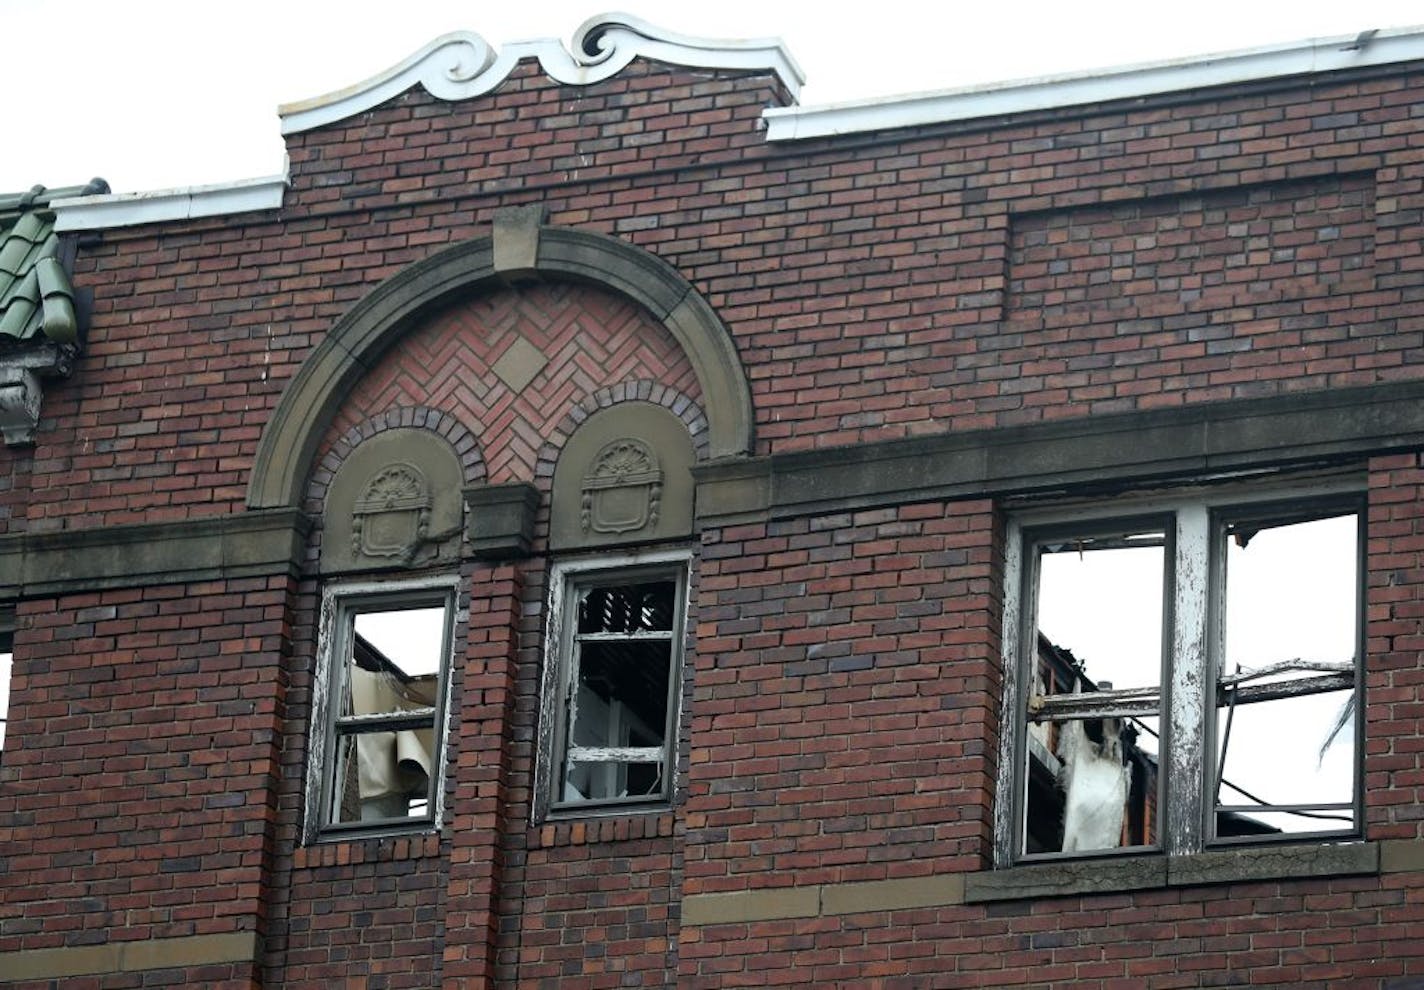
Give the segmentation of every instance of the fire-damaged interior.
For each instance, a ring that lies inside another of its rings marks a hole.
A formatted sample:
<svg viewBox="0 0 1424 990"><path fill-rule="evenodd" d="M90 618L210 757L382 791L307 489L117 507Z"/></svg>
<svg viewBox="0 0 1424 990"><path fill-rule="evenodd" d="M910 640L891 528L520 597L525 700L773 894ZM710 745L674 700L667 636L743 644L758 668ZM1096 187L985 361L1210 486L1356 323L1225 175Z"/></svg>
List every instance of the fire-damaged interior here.
<svg viewBox="0 0 1424 990"><path fill-rule="evenodd" d="M1216 512L1205 605L1213 633L1209 689L1215 698L1202 715L1213 744L1205 746L1211 840L1351 830L1355 826L1355 749L1358 514L1333 503ZM1022 855L1080 853L1161 844L1165 759L1170 750L1162 729L1171 705L1191 702L1165 696L1162 671L1191 659L1170 656L1173 580L1172 526L1163 525L1037 541L1034 649L1027 704Z"/></svg>

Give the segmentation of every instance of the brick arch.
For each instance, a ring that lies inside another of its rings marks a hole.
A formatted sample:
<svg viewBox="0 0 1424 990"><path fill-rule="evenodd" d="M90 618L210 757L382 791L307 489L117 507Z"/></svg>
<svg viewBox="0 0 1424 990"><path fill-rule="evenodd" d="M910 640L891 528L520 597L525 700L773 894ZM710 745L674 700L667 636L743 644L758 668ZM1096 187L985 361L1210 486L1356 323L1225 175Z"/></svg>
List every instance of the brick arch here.
<svg viewBox="0 0 1424 990"><path fill-rule="evenodd" d="M577 427L595 413L623 402L642 401L663 407L681 420L688 429L696 458L704 461L709 455L708 422L702 409L696 401L677 390L653 381L644 380L626 382L600 389L567 414L544 442L536 459L535 476L541 485L551 484L560 451Z"/></svg>
<svg viewBox="0 0 1424 990"><path fill-rule="evenodd" d="M331 482L344 459L363 441L391 429L404 428L426 429L442 437L450 443L461 463L466 484L477 484L485 479L486 471L478 440L462 422L452 415L442 410L420 406L407 406L383 411L350 427L330 445L310 475L305 494L305 510L315 515L321 512Z"/></svg>
<svg viewBox="0 0 1424 990"><path fill-rule="evenodd" d="M670 265L648 252L606 235L548 226L501 230L497 223L495 236L480 238L446 249L408 268L374 288L347 313L305 361L283 395L260 440L248 486L247 503L249 509L299 505L322 438L350 386L401 337L434 310L471 291L502 286L507 280L532 276L589 283L610 289L642 305L665 327L686 354L696 374L705 406L710 456L750 454L754 430L750 389L729 332L699 293Z"/></svg>

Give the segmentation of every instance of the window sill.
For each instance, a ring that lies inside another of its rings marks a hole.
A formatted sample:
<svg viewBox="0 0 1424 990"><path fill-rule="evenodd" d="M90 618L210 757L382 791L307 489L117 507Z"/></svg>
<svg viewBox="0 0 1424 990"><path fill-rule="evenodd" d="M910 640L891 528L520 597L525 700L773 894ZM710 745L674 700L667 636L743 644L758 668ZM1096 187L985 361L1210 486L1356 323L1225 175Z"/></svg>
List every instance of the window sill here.
<svg viewBox="0 0 1424 990"><path fill-rule="evenodd" d="M1151 855L1049 862L971 874L965 877L965 903L970 903L1119 892L1235 882L1374 874L1380 872L1380 847L1377 842L1354 842L1289 846L1257 846L1176 856Z"/></svg>
<svg viewBox="0 0 1424 990"><path fill-rule="evenodd" d="M531 849L582 845L655 838L671 838L674 832L675 816L667 807L655 810L631 811L622 814L569 820L550 820L530 830L528 844Z"/></svg>
<svg viewBox="0 0 1424 990"><path fill-rule="evenodd" d="M316 844L298 847L294 852L293 868L300 869L425 859L439 856L442 835L431 832L422 834L399 836L350 836L326 838Z"/></svg>

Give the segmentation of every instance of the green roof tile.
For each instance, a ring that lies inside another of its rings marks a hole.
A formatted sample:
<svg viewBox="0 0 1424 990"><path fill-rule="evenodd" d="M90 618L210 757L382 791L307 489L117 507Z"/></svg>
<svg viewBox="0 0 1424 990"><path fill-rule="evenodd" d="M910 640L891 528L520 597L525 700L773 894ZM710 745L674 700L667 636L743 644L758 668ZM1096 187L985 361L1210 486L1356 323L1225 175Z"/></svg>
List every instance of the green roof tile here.
<svg viewBox="0 0 1424 990"><path fill-rule="evenodd" d="M54 229L54 214L47 208L52 199L106 192L109 186L98 178L85 186L48 190L41 185L21 194L0 194L0 340L25 341L39 337L64 345L77 342L78 322L70 278L59 257L60 240Z"/></svg>

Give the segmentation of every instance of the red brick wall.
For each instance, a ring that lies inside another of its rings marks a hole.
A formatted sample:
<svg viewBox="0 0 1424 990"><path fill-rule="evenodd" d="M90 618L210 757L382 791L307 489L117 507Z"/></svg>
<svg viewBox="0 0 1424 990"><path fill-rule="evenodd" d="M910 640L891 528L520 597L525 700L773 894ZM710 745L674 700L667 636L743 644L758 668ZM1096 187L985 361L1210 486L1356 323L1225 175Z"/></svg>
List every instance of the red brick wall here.
<svg viewBox="0 0 1424 990"><path fill-rule="evenodd" d="M504 986L995 985L1371 985L1424 974L1416 930L1424 910L1409 876L1252 884L691 929L679 921L682 895L982 869L988 862L997 751L1002 534L993 504L976 499L706 530L701 534L695 644L688 661L682 793L670 814L530 826L547 558L464 568L472 618L459 652L443 837L301 846L299 829L319 587L316 581L165 586L21 603L10 736L0 786L0 837L7 845L0 950L83 943L117 927L166 936L263 925L267 985L429 986L438 976ZM493 96L448 105L419 92L290 141L293 185L281 212L105 232L83 240L75 279L95 292L94 323L74 378L48 388L35 452L0 450L0 531L15 533L239 513L257 441L285 385L334 323L379 282L446 245L487 234L496 207L541 201L553 222L616 235L673 263L726 322L752 387L759 454L1424 375L1422 75L1211 95L1191 103L768 146L756 117L783 97L769 81L640 65L592 88L558 88L527 63ZM334 459L351 427L411 404L440 411L477 438L488 481L547 480L568 415L626 381L652 382L701 401L687 364L649 315L594 288L551 285L474 296L410 332L357 385L322 443ZM1375 462L1370 514L1366 819L1370 838L1423 838L1417 618L1420 466L1412 455ZM516 330L550 350L551 370L522 397L501 394L487 370Z"/></svg>
<svg viewBox="0 0 1424 990"><path fill-rule="evenodd" d="M992 509L986 502L972 502L815 517L778 526L750 525L704 533L696 665L691 696L693 746L687 812L687 894L906 877L981 868L992 837L990 794L995 762L988 727L996 722L999 702Z"/></svg>
<svg viewBox="0 0 1424 990"><path fill-rule="evenodd" d="M1412 234L1420 206L1421 166L1410 151L1415 76L1269 95L1215 97L1194 107L1072 117L999 129L766 146L752 121L769 95L728 78L670 84L669 77L638 74L572 92L524 76L493 100L444 105L421 93L292 141L293 188L280 222L194 223L186 234L114 231L80 254L80 281L96 290L95 322L79 378L47 395L40 447L23 513L10 529L168 518L238 509L257 436L285 381L338 315L381 279L443 245L488 231L492 209L534 199L547 203L552 221L620 235L669 259L708 298L729 325L751 378L762 452L1291 389L1414 377L1423 333L1413 288L1424 261ZM1019 326L1035 267L1050 261L1029 243L1050 228L1102 247L1169 220L1173 205L1225 252L1244 222L1299 238L1291 218L1316 205L1337 219L1358 204L1375 222L1297 220L1318 234L1339 225L1317 262L1303 246L1240 292L1209 288L1177 312L1146 314L1166 296L1141 284L1121 300L1137 307L1106 323L1102 312L1081 328L1080 353L1062 354L1063 318ZM716 118L695 141L660 146L655 123L663 92ZM529 131L540 141L511 149L503 136ZM659 98L640 106L627 87L658 89Z"/></svg>
<svg viewBox="0 0 1424 990"><path fill-rule="evenodd" d="M282 739L278 717L286 682L275 660L284 654L289 633L286 579L248 579L108 591L21 602L17 610L16 659L0 789L0 849L4 850L4 897L0 904L0 952L100 944L109 929L123 929L127 939L168 938L260 930L265 926L273 791ZM248 973L216 979L213 986L248 986Z"/></svg>
<svg viewBox="0 0 1424 990"><path fill-rule="evenodd" d="M1419 662L1424 648L1424 587L1421 582L1424 541L1424 475L1418 454L1376 459L1371 465L1371 498L1368 522L1366 681L1366 823L1371 835L1381 838L1424 839L1424 666Z"/></svg>

